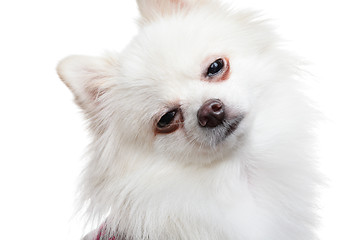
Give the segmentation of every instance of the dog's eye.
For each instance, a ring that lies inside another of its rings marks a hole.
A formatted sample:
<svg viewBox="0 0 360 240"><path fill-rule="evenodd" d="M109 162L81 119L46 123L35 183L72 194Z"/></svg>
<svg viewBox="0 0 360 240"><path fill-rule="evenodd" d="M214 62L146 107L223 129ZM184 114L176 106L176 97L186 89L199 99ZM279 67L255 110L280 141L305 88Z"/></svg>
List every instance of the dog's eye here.
<svg viewBox="0 0 360 240"><path fill-rule="evenodd" d="M166 134L171 133L175 131L180 127L182 126L183 120L182 113L180 108L176 108L169 111L163 115L161 117L156 124L155 128L155 132L158 133Z"/></svg>
<svg viewBox="0 0 360 240"><path fill-rule="evenodd" d="M216 75L223 70L225 64L224 63L223 59L217 59L217 60L210 64L209 68L208 66L207 75L208 77L212 77L212 76Z"/></svg>
<svg viewBox="0 0 360 240"><path fill-rule="evenodd" d="M160 119L157 124L157 127L161 129L162 128L164 128L168 126L173 121L175 116L177 112L177 109L170 111L163 115Z"/></svg>

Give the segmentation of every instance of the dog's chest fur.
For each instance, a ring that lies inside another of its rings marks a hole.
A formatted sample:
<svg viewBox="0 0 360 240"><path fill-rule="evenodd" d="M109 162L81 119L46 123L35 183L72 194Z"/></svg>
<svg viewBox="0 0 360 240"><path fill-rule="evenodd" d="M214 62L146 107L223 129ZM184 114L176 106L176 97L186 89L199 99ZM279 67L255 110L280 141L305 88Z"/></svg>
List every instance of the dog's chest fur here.
<svg viewBox="0 0 360 240"><path fill-rule="evenodd" d="M271 234L268 230L273 229L271 216L275 216L262 208L254 197L247 175L238 169L242 168L238 159L224 162L205 170L193 169L179 169L174 165L172 171L167 170L171 175L154 172L149 169L141 173L141 179L129 178L123 189L112 191L120 194L109 196L108 201L112 196L114 204L112 212L106 221L108 225L113 225L116 230L115 234L121 233L123 238L130 239L155 239L159 240L172 239L186 240L201 239L215 240L220 239L262 239L271 238ZM124 204L115 205L120 202Z"/></svg>

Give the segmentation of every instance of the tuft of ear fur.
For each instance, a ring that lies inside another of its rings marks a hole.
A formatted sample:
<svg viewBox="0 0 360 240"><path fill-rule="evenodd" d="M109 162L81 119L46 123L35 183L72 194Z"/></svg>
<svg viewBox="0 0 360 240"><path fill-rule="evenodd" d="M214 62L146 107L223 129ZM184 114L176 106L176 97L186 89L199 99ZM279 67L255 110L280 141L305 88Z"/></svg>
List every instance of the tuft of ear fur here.
<svg viewBox="0 0 360 240"><path fill-rule="evenodd" d="M62 60L57 67L57 73L61 79L74 94L76 103L84 110L92 110L92 109L100 97L111 87L112 70L112 63L105 58L75 55L74 56L70 56Z"/></svg>
<svg viewBox="0 0 360 240"><path fill-rule="evenodd" d="M185 11L197 6L198 5L211 1L212 0L137 0L138 7L143 19L142 18L143 22L150 22L160 17L161 17L175 13L181 11Z"/></svg>

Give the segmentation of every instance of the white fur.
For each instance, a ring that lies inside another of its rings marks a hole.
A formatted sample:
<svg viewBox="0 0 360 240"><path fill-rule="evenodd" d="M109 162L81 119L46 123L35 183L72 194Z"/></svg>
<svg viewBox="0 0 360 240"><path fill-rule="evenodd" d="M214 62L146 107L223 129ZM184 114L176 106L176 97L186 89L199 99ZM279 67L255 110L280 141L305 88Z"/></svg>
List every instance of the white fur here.
<svg viewBox="0 0 360 240"><path fill-rule="evenodd" d="M314 120L314 114L301 90L301 83L297 80L298 70L298 60L278 47L278 39L268 26L249 13L232 13L214 1L201 1L200 5L193 1L139 0L138 4L144 17L139 33L123 53L108 55L101 58L76 56L65 59L58 66L59 75L75 94L77 102L89 119L90 129L94 136L89 153L90 159L84 172L81 190L82 200L91 218L106 219L108 232L125 233L135 239L161 240L165 239L250 240L315 240L314 189L318 181L317 173L313 167L311 126ZM221 99L226 107L245 116L235 132L219 143L212 141L213 136L199 126L196 113L204 101L214 98ZM185 126L170 134L154 134L154 116L176 101L181 105ZM210 56L229 57L231 72L229 79L221 82L209 82L201 80L202 63ZM167 5L159 13L159 4Z"/></svg>

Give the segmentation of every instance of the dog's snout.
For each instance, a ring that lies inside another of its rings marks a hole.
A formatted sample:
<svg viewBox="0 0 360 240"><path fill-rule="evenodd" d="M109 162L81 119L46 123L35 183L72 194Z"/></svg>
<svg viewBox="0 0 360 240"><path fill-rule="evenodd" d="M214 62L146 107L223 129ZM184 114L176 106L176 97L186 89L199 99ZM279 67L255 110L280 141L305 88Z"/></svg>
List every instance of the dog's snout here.
<svg viewBox="0 0 360 240"><path fill-rule="evenodd" d="M225 116L225 112L224 108L225 108L224 104L218 99L209 99L201 106L197 113L198 123L199 121L200 126L210 128L214 128L219 125L224 121Z"/></svg>

